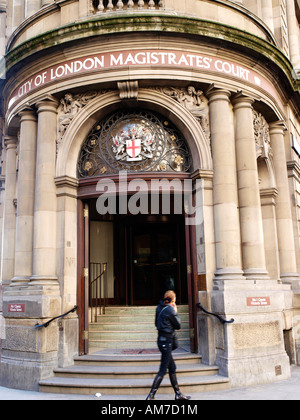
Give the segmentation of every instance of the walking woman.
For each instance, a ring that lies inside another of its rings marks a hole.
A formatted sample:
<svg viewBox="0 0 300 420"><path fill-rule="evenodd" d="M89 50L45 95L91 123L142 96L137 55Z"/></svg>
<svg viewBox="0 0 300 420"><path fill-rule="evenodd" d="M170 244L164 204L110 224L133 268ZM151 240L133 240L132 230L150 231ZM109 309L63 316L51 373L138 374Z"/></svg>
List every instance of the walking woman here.
<svg viewBox="0 0 300 420"><path fill-rule="evenodd" d="M158 331L158 339L157 341L159 349L161 353L161 362L159 371L153 382L152 388L146 400L154 400L157 391L168 369L171 383L175 392L175 400L187 400L191 398L182 394L179 388L176 375L176 366L171 352L178 346L175 344L176 340L175 330L179 330L181 327L181 322L177 312L176 299L176 295L174 291L170 290L165 293L164 298L159 304L156 310L155 324Z"/></svg>

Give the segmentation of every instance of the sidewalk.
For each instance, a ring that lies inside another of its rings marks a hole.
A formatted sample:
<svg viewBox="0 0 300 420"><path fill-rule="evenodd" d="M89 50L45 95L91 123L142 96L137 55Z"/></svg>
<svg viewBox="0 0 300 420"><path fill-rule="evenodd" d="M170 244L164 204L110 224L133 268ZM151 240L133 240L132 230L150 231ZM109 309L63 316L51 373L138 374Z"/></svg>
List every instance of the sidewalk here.
<svg viewBox="0 0 300 420"><path fill-rule="evenodd" d="M290 379L270 384L243 388L220 391L199 393L191 394L193 400L275 400L300 400L300 367L292 366L292 375ZM135 396L112 396L104 395L100 397L93 395L89 396L81 395L73 395L51 394L11 389L0 387L0 400L92 400L97 401L120 400L145 400L146 396L137 395ZM174 395L164 395L157 393L156 401L174 401Z"/></svg>

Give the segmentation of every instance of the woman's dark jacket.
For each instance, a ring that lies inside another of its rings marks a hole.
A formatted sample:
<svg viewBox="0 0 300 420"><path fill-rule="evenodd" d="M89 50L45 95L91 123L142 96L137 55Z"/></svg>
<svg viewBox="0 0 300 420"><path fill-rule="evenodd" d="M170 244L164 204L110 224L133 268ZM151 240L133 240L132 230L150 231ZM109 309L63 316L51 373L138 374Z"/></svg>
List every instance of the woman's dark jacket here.
<svg viewBox="0 0 300 420"><path fill-rule="evenodd" d="M174 334L175 330L179 330L181 327L181 323L180 319L175 310L171 305L165 305L162 300L157 307L156 311L155 324L158 331L159 335L170 338L172 338Z"/></svg>

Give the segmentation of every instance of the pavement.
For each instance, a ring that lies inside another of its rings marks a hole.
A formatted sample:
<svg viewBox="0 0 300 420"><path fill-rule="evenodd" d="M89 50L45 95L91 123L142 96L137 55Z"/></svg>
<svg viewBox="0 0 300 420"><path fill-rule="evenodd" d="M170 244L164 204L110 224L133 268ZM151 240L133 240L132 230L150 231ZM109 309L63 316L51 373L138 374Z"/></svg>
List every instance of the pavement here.
<svg viewBox="0 0 300 420"><path fill-rule="evenodd" d="M222 400L278 400L282 401L287 400L300 400L300 366L292 366L291 371L291 378L273 383L269 384L240 388L236 388L220 391L216 391L197 393L191 394L191 401ZM54 394L42 393L31 391L25 391L0 387L0 400L76 400L112 401L113 400L118 401L127 400L125 401L145 400L146 396L138 395L114 396L116 395L74 395ZM158 390L156 401L172 401L175 396L160 394Z"/></svg>

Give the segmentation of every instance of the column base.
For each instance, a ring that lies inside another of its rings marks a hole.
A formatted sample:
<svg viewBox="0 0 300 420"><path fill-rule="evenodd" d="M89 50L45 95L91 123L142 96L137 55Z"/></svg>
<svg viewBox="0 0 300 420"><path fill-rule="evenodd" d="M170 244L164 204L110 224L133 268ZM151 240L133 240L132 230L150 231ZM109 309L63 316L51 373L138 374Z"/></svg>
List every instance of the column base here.
<svg viewBox="0 0 300 420"><path fill-rule="evenodd" d="M11 280L10 287L12 287L27 286L30 281L30 276L16 276Z"/></svg>
<svg viewBox="0 0 300 420"><path fill-rule="evenodd" d="M59 284L58 281L58 277L56 276L45 276L35 275L30 277L30 282L28 285L29 287L41 285L42 286L51 286L51 285L55 286Z"/></svg>
<svg viewBox="0 0 300 420"><path fill-rule="evenodd" d="M247 280L269 280L270 278L268 273L267 270L263 269L255 268L251 268L253 269L244 269L244 276L245 276Z"/></svg>
<svg viewBox="0 0 300 420"><path fill-rule="evenodd" d="M53 322L46 328L36 328L36 324L42 324L52 318L61 314L61 300L59 286L57 282L55 286L50 284L44 285L37 284L24 286L16 283L15 287L5 287L3 293L3 324L4 329L3 333L1 358L0 381L1 385L7 387L30 390L37 390L39 380L53 375L53 370L58 367L59 351L59 328L57 322Z"/></svg>
<svg viewBox="0 0 300 420"><path fill-rule="evenodd" d="M280 277L283 284L286 284L291 285L293 291L299 293L300 293L300 277L298 273L281 273Z"/></svg>
<svg viewBox="0 0 300 420"><path fill-rule="evenodd" d="M229 377L232 386L247 386L267 383L290 378L290 365L289 358L286 352L283 331L288 328L287 319L293 306L293 293L289 285L280 284L277 280L245 280L241 282L223 282L223 288L211 291L211 312L215 313L228 320L235 319L232 324L223 324L217 320L214 323L214 328L216 359L216 364L220 369L221 374Z"/></svg>
<svg viewBox="0 0 300 420"><path fill-rule="evenodd" d="M289 359L286 353L282 352L282 353L271 355L265 355L258 357L253 356L237 358L229 358L217 357L216 363L219 367L220 374L230 378L231 387L241 387L272 383L278 381L285 380L291 377L291 368Z"/></svg>
<svg viewBox="0 0 300 420"><path fill-rule="evenodd" d="M2 352L1 362L0 381L1 386L17 389L38 391L39 384L39 380L53 376L54 369L58 367L57 355L57 351L49 351L45 353L32 353L32 351L25 351L21 352L14 350L4 348ZM50 341L54 336L53 332L48 331ZM24 332L20 331L21 337L24 337ZM4 347L7 340L3 340L3 345Z"/></svg>
<svg viewBox="0 0 300 420"><path fill-rule="evenodd" d="M245 280L243 271L239 269L235 268L226 268L224 269L217 269L214 274L214 281L218 281L231 280L240 281Z"/></svg>

